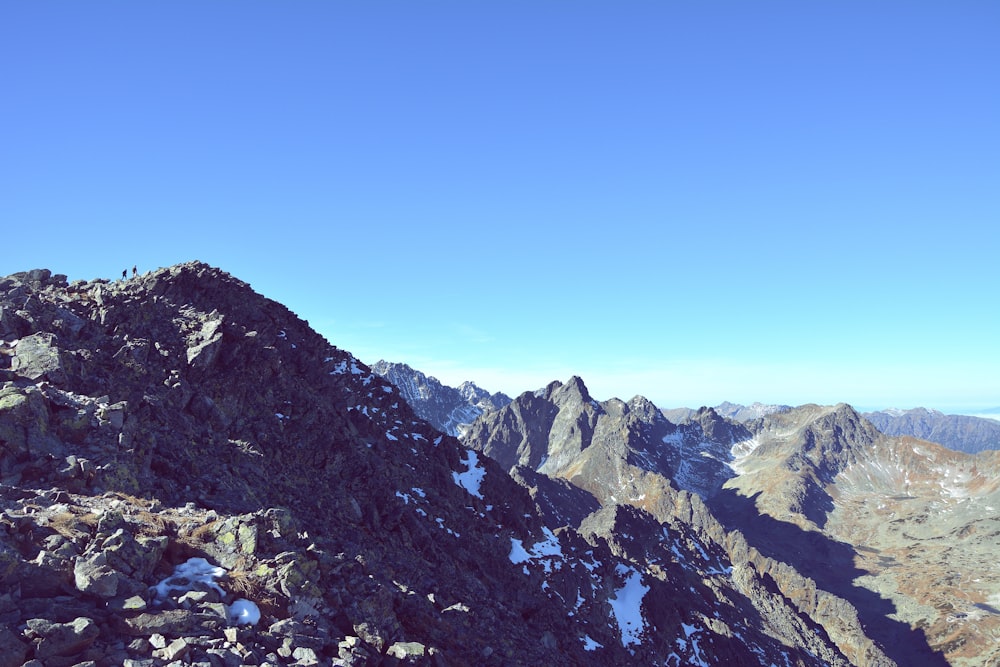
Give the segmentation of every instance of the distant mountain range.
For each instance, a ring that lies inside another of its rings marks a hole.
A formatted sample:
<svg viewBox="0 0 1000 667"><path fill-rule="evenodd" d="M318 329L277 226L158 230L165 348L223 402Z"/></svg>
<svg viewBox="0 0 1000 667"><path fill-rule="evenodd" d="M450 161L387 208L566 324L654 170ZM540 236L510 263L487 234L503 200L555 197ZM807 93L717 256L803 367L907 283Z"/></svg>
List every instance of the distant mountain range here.
<svg viewBox="0 0 1000 667"><path fill-rule="evenodd" d="M946 414L937 410L921 408L906 410L890 409L862 413L878 430L887 435L911 436L939 444L954 450L969 453L975 453L986 450L1000 450L1000 421L986 416L993 413L984 410L984 416ZM791 406L754 403L748 406L725 402L713 408L717 413L728 419L743 423L773 414L792 410ZM698 412L690 408L670 408L661 411L670 420L676 423L686 423Z"/></svg>
<svg viewBox="0 0 1000 667"><path fill-rule="evenodd" d="M728 419L740 422L745 422L778 412L782 412L790 410L792 406L782 405L764 404L755 402L748 406L733 403L726 401L714 407L715 412ZM674 423L682 423L690 420L698 411L690 408L674 408L672 409L662 409L663 414Z"/></svg>
<svg viewBox="0 0 1000 667"><path fill-rule="evenodd" d="M965 415L945 414L939 411L923 408L916 408L908 410L887 410L863 413L865 417L875 425L879 430L888 435L909 435L941 444L951 449L972 453L988 450L1000 449L1000 422L992 419Z"/></svg>
<svg viewBox="0 0 1000 667"><path fill-rule="evenodd" d="M444 385L434 377L426 375L403 363L396 363L380 360L371 366L373 372L395 385L403 397L413 408L417 415L441 431L454 436L460 435L466 427L485 411L498 409L510 403L511 398L501 393L490 393L467 381L455 388Z"/></svg>

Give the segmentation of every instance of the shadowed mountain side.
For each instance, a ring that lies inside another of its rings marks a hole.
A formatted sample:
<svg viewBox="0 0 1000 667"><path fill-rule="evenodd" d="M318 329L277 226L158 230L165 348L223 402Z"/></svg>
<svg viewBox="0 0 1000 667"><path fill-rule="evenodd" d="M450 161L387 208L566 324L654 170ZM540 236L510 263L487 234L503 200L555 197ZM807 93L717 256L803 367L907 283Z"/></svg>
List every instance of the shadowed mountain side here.
<svg viewBox="0 0 1000 667"><path fill-rule="evenodd" d="M707 502L715 515L728 529L740 531L749 545L768 558L790 565L803 575L815 581L818 588L833 592L851 604L857 611L858 618L868 634L898 665L918 665L930 667L947 667L949 663L942 654L931 649L923 632L889 617L897 610L892 602L867 589L854 585L854 579L867 573L854 566L856 552L851 545L833 540L816 531L805 530L794 524L778 520L759 511L756 503L757 495L748 498L727 487Z"/></svg>
<svg viewBox="0 0 1000 667"><path fill-rule="evenodd" d="M546 524L551 527L569 526L577 529L586 517L600 508L600 503L592 494L562 479L552 478L524 466L516 466L510 473L513 479L527 489L538 510L542 515Z"/></svg>
<svg viewBox="0 0 1000 667"><path fill-rule="evenodd" d="M829 665L852 664L842 652L832 646L833 642L824 628L789 602L771 578L760 576L752 563L732 563L721 545L700 539L686 524L674 521L667 527L648 511L629 505L606 505L587 517L580 527L580 532L590 541L606 544L610 551L626 561L647 564L651 590L645 603L650 617L666 628L683 622L686 616L714 618L721 635L713 638L713 648L733 657L727 664L740 665L748 664L738 658L741 643L759 657L766 653L750 635L761 631L782 638L787 647L782 657L784 664L801 664L815 657ZM688 590L692 596L682 599L676 595L664 594L664 590ZM731 627L724 626L734 618L740 620ZM685 664L668 660L668 666ZM876 660L873 665L888 665Z"/></svg>

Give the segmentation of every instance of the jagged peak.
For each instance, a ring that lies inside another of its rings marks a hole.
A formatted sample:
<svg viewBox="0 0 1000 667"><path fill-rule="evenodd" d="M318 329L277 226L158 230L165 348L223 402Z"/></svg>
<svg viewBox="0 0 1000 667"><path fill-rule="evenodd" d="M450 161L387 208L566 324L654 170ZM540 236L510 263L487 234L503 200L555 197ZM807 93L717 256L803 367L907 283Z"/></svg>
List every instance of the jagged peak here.
<svg viewBox="0 0 1000 667"><path fill-rule="evenodd" d="M695 419L709 418L714 419L722 419L722 417L719 413L716 408L709 406L702 406L696 410L693 417Z"/></svg>
<svg viewBox="0 0 1000 667"><path fill-rule="evenodd" d="M644 421L652 422L666 419L657 407L648 399L641 395L635 395L627 403L629 411L642 417Z"/></svg>
<svg viewBox="0 0 1000 667"><path fill-rule="evenodd" d="M570 377L568 381L559 388L557 393L569 396L578 396L583 402L590 402L592 399L584 382L579 376L574 375Z"/></svg>
<svg viewBox="0 0 1000 667"><path fill-rule="evenodd" d="M555 392L562 388L563 383L557 380L553 380L544 387L536 390L533 392L525 392L520 396L524 397L531 396L547 400L550 400Z"/></svg>

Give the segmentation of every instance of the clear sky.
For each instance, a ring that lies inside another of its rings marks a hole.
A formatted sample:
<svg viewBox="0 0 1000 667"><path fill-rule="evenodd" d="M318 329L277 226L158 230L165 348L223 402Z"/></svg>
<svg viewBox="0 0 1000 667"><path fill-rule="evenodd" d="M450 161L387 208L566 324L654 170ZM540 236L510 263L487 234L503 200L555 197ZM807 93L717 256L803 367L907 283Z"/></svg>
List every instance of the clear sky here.
<svg viewBox="0 0 1000 667"><path fill-rule="evenodd" d="M42 266L77 279L114 276L136 263L142 271L198 258L222 268L295 311L331 341L366 361L401 360L452 385L465 379L513 395L577 374L597 399L645 395L662 407L713 405L721 402L850 403L862 408L923 406L960 411L1000 405L1000 230L1000 4L994 0L683 2L504 1L299 2L150 0L141 2L16 2L0 6L0 275Z"/></svg>

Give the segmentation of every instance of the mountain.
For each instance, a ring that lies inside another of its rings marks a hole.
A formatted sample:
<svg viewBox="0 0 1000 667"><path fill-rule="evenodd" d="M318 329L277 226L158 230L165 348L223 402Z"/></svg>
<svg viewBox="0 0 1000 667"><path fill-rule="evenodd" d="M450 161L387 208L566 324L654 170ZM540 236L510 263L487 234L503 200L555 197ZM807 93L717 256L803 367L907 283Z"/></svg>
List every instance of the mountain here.
<svg viewBox="0 0 1000 667"><path fill-rule="evenodd" d="M74 281L40 268L0 280L0 665L276 665L433 665L648 664L803 665L892 664L866 636L849 605L812 588L808 580L764 557L736 532L725 532L698 498L621 459L613 465L618 474L588 488L518 466L513 477L499 464L418 418L396 388L348 352L332 346L292 312L219 269L193 261L122 281ZM608 455L659 457L654 442L631 437L676 433L648 402L595 404L579 384L560 397L567 414L556 415L567 460L592 418ZM610 409L632 425L616 439L602 418ZM730 426L707 414L704 427L724 438ZM717 471L712 464L688 477L713 485ZM609 499L644 492L647 503L609 503ZM559 388L554 386L533 404L544 412ZM508 414L512 405L479 416ZM663 464L682 466L673 454Z"/></svg>
<svg viewBox="0 0 1000 667"><path fill-rule="evenodd" d="M768 413L744 423L728 420L710 407L697 411L683 424L672 424L645 399L593 401L579 377L518 396L508 407L479 417L462 440L511 470L548 514L574 521L570 486L592 495L606 511L625 505L645 513L653 523L672 531L692 531L708 553L718 552L733 565L752 563L754 570L802 614L814 620L852 664L986 665L1000 656L993 636L1000 636L1000 586L991 575L1000 523L994 508L1000 507L1000 454L991 451L973 457L913 438L885 436L849 406L805 406Z"/></svg>
<svg viewBox="0 0 1000 667"><path fill-rule="evenodd" d="M769 557L753 547L739 531L726 530L699 494L713 495L732 474L729 464L733 447L751 436L744 426L726 421L711 409L703 409L689 424L673 425L643 396L624 402L618 399L594 402L581 379L575 376L566 383L554 382L535 392L526 392L500 411L485 414L470 427L462 441L510 469L528 468L547 477L565 481L595 497L606 511L627 504L647 518L646 529L629 534L655 534L658 526L668 535L680 533L739 574L732 582L736 590L728 595L747 598L763 605L755 613L767 617L766 604L753 592L765 587L779 596L795 615L808 618L818 627L813 631L830 638L850 665L897 665L865 631L857 611L847 601L821 589L789 564ZM642 556L654 562L659 561L654 549Z"/></svg>
<svg viewBox="0 0 1000 667"><path fill-rule="evenodd" d="M790 410L791 406L784 405L766 404L755 402L749 406L733 403L726 401L714 407L715 412L728 419L740 422L744 422L759 418L777 412L782 412ZM671 408L662 410L665 417L675 423L688 422L697 411L689 408Z"/></svg>
<svg viewBox="0 0 1000 667"><path fill-rule="evenodd" d="M833 540L844 554L833 564L827 555L799 560L801 569L830 589L837 590L869 616L868 628L884 637L895 629L882 626L888 613L916 629L954 665L983 665L996 660L1000 652L992 637L1000 633L1000 584L987 574L994 568L996 538L1000 533L1000 452L987 451L973 456L910 437L885 436L848 405L828 407L804 406L748 424L754 436L734 448L734 478L726 483L724 492L708 502L728 525L738 525L761 550L776 556L792 550L820 554L806 535L821 534Z"/></svg>
<svg viewBox="0 0 1000 667"><path fill-rule="evenodd" d="M485 411L497 409L511 403L511 398L501 393L491 394L468 381L464 382L457 388L446 386L436 379L401 363L391 363L381 359L371 366L373 372L395 385L404 399L414 410L416 414L440 431L458 437L467 426Z"/></svg>
<svg viewBox="0 0 1000 667"><path fill-rule="evenodd" d="M972 416L948 414L924 408L916 408L908 410L887 410L864 413L865 418L872 422L879 430L888 435L907 435L937 443L954 450L970 453L975 453L985 450L1000 450L1000 421L986 418Z"/></svg>
<svg viewBox="0 0 1000 667"><path fill-rule="evenodd" d="M755 402L748 406L731 403L727 401L715 407L715 410L722 416L729 419L740 422L745 422L772 414L791 410L791 406L772 404L764 404Z"/></svg>

